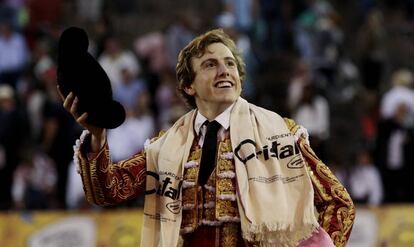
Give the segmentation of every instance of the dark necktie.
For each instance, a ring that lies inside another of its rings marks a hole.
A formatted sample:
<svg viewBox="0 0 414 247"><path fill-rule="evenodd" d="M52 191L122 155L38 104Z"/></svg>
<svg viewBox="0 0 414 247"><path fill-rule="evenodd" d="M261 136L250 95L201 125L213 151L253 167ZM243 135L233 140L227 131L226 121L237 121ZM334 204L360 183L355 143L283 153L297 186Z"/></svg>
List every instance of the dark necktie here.
<svg viewBox="0 0 414 247"><path fill-rule="evenodd" d="M203 186L206 182L214 168L217 149L217 133L221 126L216 120L211 122L205 121L209 123L207 125L207 130L205 135L202 149L202 153L200 165L199 178L198 180L200 185Z"/></svg>

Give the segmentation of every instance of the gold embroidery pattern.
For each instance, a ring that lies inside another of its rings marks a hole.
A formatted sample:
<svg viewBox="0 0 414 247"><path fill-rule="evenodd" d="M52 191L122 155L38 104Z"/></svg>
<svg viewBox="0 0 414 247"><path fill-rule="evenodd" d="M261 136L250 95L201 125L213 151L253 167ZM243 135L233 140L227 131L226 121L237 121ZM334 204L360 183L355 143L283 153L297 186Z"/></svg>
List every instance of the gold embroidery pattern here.
<svg viewBox="0 0 414 247"><path fill-rule="evenodd" d="M143 164L145 164L145 154L142 152L135 155L130 159L114 165L111 161L109 150L107 144L106 144L102 151L102 153L98 154L97 159L89 161L83 158L81 154L79 156L81 172L82 178L84 182L84 188L86 197L89 202L99 205L110 205L104 191L108 191L112 197L120 199L126 199L135 194L137 190L144 191L145 185L145 168ZM134 169L136 173L129 173L128 169ZM106 176L107 180L102 183L101 178ZM122 175L118 175L120 170L123 170ZM98 168L97 164L103 164Z"/></svg>
<svg viewBox="0 0 414 247"><path fill-rule="evenodd" d="M315 174L311 174L312 182L314 182L320 196L330 205L326 207L326 210L319 215L319 219L322 223L323 228L328 232L335 243L336 246L344 246L349 236L355 217L355 209L351 198L349 194L336 178L326 165L323 164L317 157L311 148L305 144L304 140L300 140L299 145L305 157L307 157L312 163L316 165L316 172L320 179L315 176ZM329 184L330 191L328 193L325 189L326 186L321 185L321 180ZM330 229L334 220L338 225L336 229ZM336 209L335 204L342 205ZM335 208L337 213L335 215ZM307 164L309 166L308 161ZM335 217L335 219L331 218Z"/></svg>
<svg viewBox="0 0 414 247"><path fill-rule="evenodd" d="M290 133L295 134L296 132L300 127L300 126L295 123L294 120L287 118L283 118L290 132Z"/></svg>
<svg viewBox="0 0 414 247"><path fill-rule="evenodd" d="M146 162L146 157L144 152L140 152L139 154L135 155L130 159L129 160L121 161L117 163L111 165L105 169L103 166L101 169L102 172L107 172L109 169L109 172L112 172L121 169L127 169L135 166L140 163Z"/></svg>
<svg viewBox="0 0 414 247"><path fill-rule="evenodd" d="M200 198L201 188L195 185L195 186L184 188L182 190L182 204L184 207L189 205L193 205L193 207L188 209L184 208L182 212L182 218L181 229L183 233L188 233L194 231L197 227L199 223L202 211L200 212L198 208L199 207L198 203L198 198ZM184 168L184 181L189 182L196 183L198 175L199 166L194 167ZM199 162L201 155L201 150L199 147L195 147L191 152L189 156L188 162L194 161ZM182 230L186 228L186 232Z"/></svg>
<svg viewBox="0 0 414 247"><path fill-rule="evenodd" d="M81 175L83 179L83 182L85 194L87 201L90 203L98 204L99 205L97 201L94 197L94 190L90 180L90 170L96 170L96 162L92 162L88 165L86 160L81 157L80 158L80 165Z"/></svg>
<svg viewBox="0 0 414 247"><path fill-rule="evenodd" d="M104 193L101 188L100 186L100 182L98 176L97 165L96 167L97 161L95 160L91 162L90 163L90 169L89 173L90 177L90 182L92 189L93 193L94 201L97 205L107 205L107 203L105 203L105 198ZM103 155L102 153L102 158L107 160L108 161L110 160L109 155L109 151L106 145ZM104 162L104 164L108 164L110 162Z"/></svg>
<svg viewBox="0 0 414 247"><path fill-rule="evenodd" d="M114 164L106 163L110 165L100 167L100 171L104 173L108 173L107 179L105 182L105 188L111 191L111 195L116 198L119 198L123 200L127 199L133 195L136 190L144 190L145 186L144 182L145 180L145 169L140 170L138 174L134 175L128 173L128 170L137 166L145 162L145 156L143 152L142 152L132 157L134 158ZM120 171L121 169L127 171L124 173L122 173L122 177L117 176L114 174ZM109 149L105 154L106 158L109 159Z"/></svg>
<svg viewBox="0 0 414 247"><path fill-rule="evenodd" d="M226 223L222 226L220 246L231 247L235 247L237 246L239 231L238 225L233 223Z"/></svg>
<svg viewBox="0 0 414 247"><path fill-rule="evenodd" d="M234 220L239 217L237 203L235 199L236 191L236 183L235 178L231 178L216 176L221 173L230 174L235 173L234 160L227 158L231 156L222 157L220 154L233 152L228 134L226 139L219 142L219 154L217 158L217 163L216 167L207 181L205 188L199 189L197 193L194 193L195 187L184 188L182 195L183 205L190 204L198 205L190 210L183 210L183 221L181 225L181 229L185 228L194 230L202 221L208 225L221 224L219 218L224 219ZM219 246L237 246L237 240L238 234L237 229L238 223L223 222L223 224L217 228L218 233L216 236ZM197 166L197 169L185 168L184 173L184 179L190 181L195 178L197 180L199 170ZM199 161L201 157L201 150L194 144L195 151L191 151L188 161ZM220 199L219 195L226 196L231 196L224 199ZM205 205L200 206L196 203L204 202Z"/></svg>
<svg viewBox="0 0 414 247"><path fill-rule="evenodd" d="M237 203L235 199L236 193L236 183L235 178L231 178L216 176L216 215L217 219L229 219L234 220L239 217ZM224 159L219 154L218 165L218 174L235 174L234 160ZM220 143L219 149L221 153L225 153L232 152L231 141L228 139Z"/></svg>
<svg viewBox="0 0 414 247"><path fill-rule="evenodd" d="M319 221L321 225L330 235L336 246L345 246L346 243L352 228L355 217L355 209L351 198L349 194L336 178L325 164L319 159L311 148L306 144L304 139L300 139L298 142L301 151L305 158L305 163L315 189L315 205L318 206L319 216ZM285 123L292 134L296 133L300 127L292 119L284 118ZM326 191L326 188L330 188L330 191Z"/></svg>
<svg viewBox="0 0 414 247"><path fill-rule="evenodd" d="M217 200L216 204L217 203L216 207L219 208L219 213L218 217L229 216L233 217L237 215L237 212L238 210L233 203L233 201Z"/></svg>

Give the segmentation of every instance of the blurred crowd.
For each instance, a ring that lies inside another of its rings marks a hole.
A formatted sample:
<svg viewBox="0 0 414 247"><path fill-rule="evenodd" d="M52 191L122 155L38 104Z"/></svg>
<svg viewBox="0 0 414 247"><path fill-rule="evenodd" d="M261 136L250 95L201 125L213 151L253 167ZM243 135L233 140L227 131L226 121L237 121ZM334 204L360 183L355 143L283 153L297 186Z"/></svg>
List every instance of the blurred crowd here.
<svg viewBox="0 0 414 247"><path fill-rule="evenodd" d="M89 51L99 62L110 77L114 98L126 108L127 120L119 127L108 131L108 141L114 161L123 159L142 149L145 141L167 127L188 110L176 94L175 64L179 50L198 34L212 28L222 28L235 40L247 65L247 75L243 85L242 95L250 101L294 120L308 129L312 146L319 157L333 170L348 189L356 203L376 205L414 201L414 87L414 45L414 0L355 0L351 1L303 0L223 0L207 1L211 11L203 20L205 6L197 2L180 0L186 11L169 9L170 16L160 16L162 5L150 5L151 1L125 0L120 1L98 0L83 1L55 0L0 0L0 210L23 209L71 209L91 207L85 203L81 182L73 163L73 146L82 129L64 109L56 88L56 51L60 33L68 26L75 25L82 27L88 32L90 40ZM124 206L142 205L140 199ZM137 14L149 12L144 18Z"/></svg>

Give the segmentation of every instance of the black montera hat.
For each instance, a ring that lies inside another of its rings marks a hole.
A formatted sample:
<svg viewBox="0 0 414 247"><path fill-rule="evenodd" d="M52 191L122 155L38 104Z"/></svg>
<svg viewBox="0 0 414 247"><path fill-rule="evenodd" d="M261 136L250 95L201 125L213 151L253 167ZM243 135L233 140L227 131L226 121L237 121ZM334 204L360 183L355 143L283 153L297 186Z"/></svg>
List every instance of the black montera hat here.
<svg viewBox="0 0 414 247"><path fill-rule="evenodd" d="M79 99L78 112L80 114L87 112L88 116L87 122L95 126L112 129L117 127L123 123L125 119L125 111L122 105L118 102L113 100L112 95L111 83L106 73L100 65L92 55L88 53L88 46L89 42L87 34L83 29L76 27L68 27L60 36L58 51L58 61L57 82L62 93L66 96L72 91Z"/></svg>

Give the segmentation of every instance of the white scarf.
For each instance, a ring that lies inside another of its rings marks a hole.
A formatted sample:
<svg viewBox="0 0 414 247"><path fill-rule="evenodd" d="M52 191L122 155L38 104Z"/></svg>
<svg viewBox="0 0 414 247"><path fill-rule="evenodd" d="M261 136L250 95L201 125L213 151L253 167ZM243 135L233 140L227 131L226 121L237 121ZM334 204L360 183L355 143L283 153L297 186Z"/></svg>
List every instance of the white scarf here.
<svg viewBox="0 0 414 247"><path fill-rule="evenodd" d="M318 226L314 213L313 196L313 188L302 157L293 137L282 118L275 113L248 103L245 99L239 98L234 106L230 115L230 136L235 157L236 177L238 186L237 196L243 237L249 241L259 241L262 246L296 246L300 241L309 237ZM155 246L159 247L176 246L178 242L182 215L181 206L181 192L184 164L187 160L194 137L193 124L196 111L194 109L182 117L161 137L146 148L148 174L146 182L147 194L145 198L144 213L144 221L141 239L141 246Z"/></svg>

